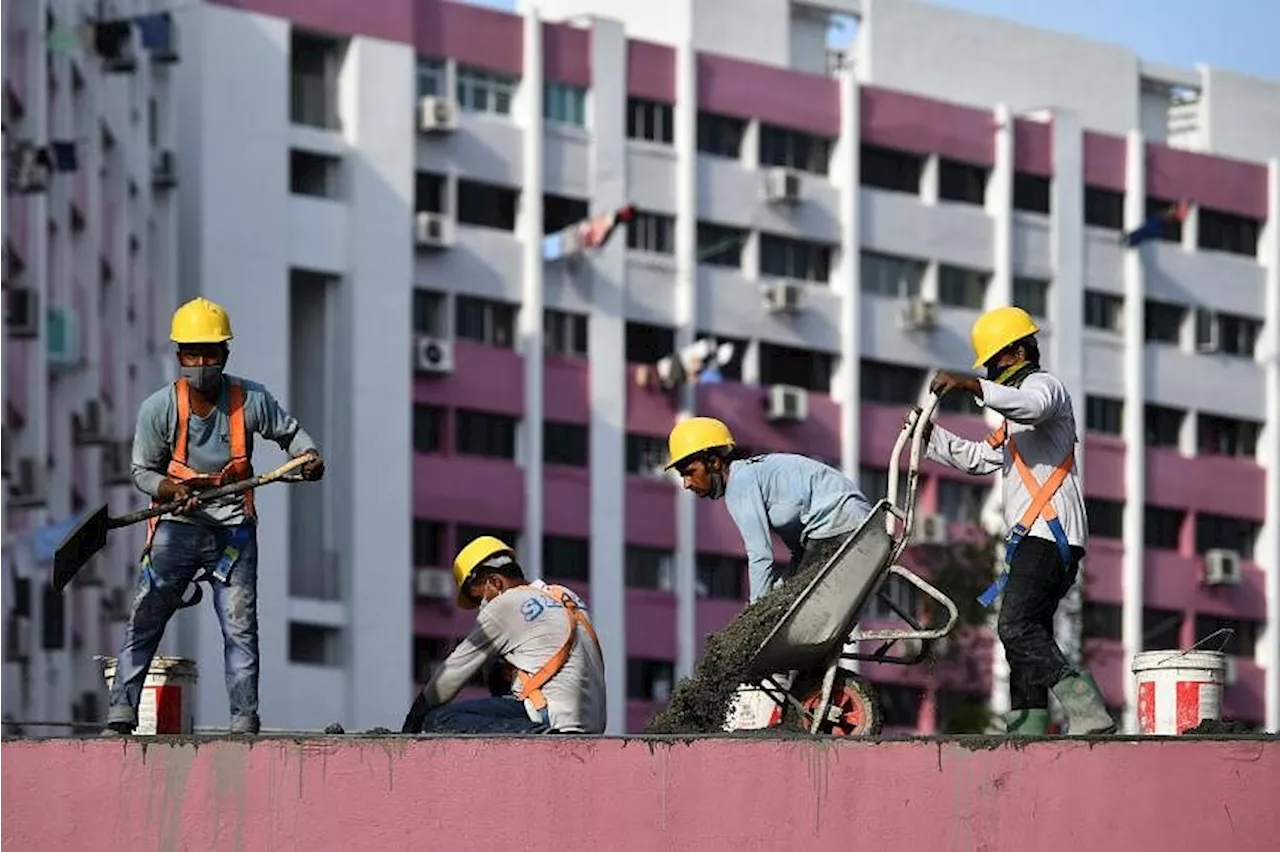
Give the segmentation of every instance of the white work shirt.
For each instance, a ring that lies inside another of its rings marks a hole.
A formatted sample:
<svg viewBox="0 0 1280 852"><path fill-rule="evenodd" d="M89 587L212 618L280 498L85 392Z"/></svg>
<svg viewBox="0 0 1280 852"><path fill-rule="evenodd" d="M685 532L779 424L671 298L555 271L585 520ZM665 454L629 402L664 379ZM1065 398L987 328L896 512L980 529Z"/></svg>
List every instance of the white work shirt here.
<svg viewBox="0 0 1280 852"><path fill-rule="evenodd" d="M1019 387L1009 387L980 378L982 394L979 404L1005 416L1008 433L1037 482L1045 483L1077 442L1076 424L1071 398L1059 379L1042 370L1028 376ZM1006 529L1011 529L1028 509L1033 498L1014 466L1010 443L995 449L986 442L965 439L939 426L934 426L927 450L927 458L978 476L1003 471L1002 494ZM1077 464L1073 464L1071 472L1051 500L1071 545L1085 548L1087 543L1087 520ZM1056 541L1042 516L1036 519L1028 533L1033 536Z"/></svg>
<svg viewBox="0 0 1280 852"><path fill-rule="evenodd" d="M571 617L560 601L537 590L549 588L539 580L504 591L481 609L471 632L443 662L422 691L429 708L451 701L469 680L491 659L498 657L533 676L560 648L568 636ZM599 648L584 628L578 625L575 643L565 664L541 689L547 703L545 720L528 699L524 703L531 721L546 721L558 732L603 734L606 722L606 698L603 660ZM571 590L571 599L586 615L585 605ZM519 677L512 682L512 694L519 692Z"/></svg>

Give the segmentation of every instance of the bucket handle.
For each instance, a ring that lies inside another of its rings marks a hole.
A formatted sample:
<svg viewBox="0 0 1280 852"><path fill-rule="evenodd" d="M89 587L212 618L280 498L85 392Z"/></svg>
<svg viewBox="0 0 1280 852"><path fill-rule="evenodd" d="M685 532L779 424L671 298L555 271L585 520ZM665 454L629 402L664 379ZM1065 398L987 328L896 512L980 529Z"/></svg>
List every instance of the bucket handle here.
<svg viewBox="0 0 1280 852"><path fill-rule="evenodd" d="M1186 649L1175 653L1159 661L1156 665L1162 665L1170 660L1175 659L1200 648L1200 646L1223 634L1226 634L1214 652L1221 653L1235 633L1234 629L1230 628L1220 628L1194 643L1193 645Z"/></svg>

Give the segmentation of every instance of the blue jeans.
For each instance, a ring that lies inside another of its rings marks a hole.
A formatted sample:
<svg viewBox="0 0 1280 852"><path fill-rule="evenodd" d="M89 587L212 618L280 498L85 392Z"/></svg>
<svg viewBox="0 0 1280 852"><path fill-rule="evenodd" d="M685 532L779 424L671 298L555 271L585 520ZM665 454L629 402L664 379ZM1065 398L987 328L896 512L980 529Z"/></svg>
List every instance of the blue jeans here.
<svg viewBox="0 0 1280 852"><path fill-rule="evenodd" d="M491 697L466 701L446 703L427 712L421 730L425 733L546 733L550 729L548 725L530 720L523 701L505 697Z"/></svg>
<svg viewBox="0 0 1280 852"><path fill-rule="evenodd" d="M143 683L169 620L180 607L185 589L201 569L211 573L219 563L234 528L169 521L159 522L152 544L149 566L144 560L117 664L116 673L109 701L108 722L135 726ZM209 578L215 610L224 635L226 684L231 712L231 731L235 733L255 733L259 730L258 705L259 655L257 601L257 557L256 526L250 525L248 538L224 582Z"/></svg>

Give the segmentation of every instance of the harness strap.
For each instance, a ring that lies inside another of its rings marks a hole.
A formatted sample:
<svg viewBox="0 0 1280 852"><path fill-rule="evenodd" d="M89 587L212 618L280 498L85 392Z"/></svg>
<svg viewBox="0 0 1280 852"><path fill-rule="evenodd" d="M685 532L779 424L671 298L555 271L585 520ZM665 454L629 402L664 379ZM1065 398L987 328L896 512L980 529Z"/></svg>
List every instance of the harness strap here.
<svg viewBox="0 0 1280 852"><path fill-rule="evenodd" d="M600 649L598 637L590 621L573 600L567 590L559 585L537 590L548 597L559 602L565 609L569 616L569 631L566 640L560 647L537 672L530 674L522 670L516 670L522 687L517 698L530 701L536 710L542 711L548 706L541 688L563 668L576 644L578 626L582 627L590 637L598 650Z"/></svg>

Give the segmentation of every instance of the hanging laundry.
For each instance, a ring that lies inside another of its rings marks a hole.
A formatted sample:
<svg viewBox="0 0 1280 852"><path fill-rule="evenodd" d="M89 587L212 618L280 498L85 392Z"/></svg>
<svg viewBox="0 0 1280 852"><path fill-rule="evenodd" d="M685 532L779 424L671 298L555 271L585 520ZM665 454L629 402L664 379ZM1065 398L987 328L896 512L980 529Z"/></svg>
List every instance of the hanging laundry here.
<svg viewBox="0 0 1280 852"><path fill-rule="evenodd" d="M544 237L543 248L543 259L548 262L567 257L574 257L589 249L599 249L607 243L619 224L630 222L634 214L634 208L628 205L621 208L586 219Z"/></svg>
<svg viewBox="0 0 1280 852"><path fill-rule="evenodd" d="M138 16L133 20L138 29L141 43L143 48L149 51L167 51L173 47L173 23L171 14L166 12Z"/></svg>
<svg viewBox="0 0 1280 852"><path fill-rule="evenodd" d="M78 162L76 142L72 141L51 141L49 145L53 163L53 169L58 172L74 172L78 170Z"/></svg>
<svg viewBox="0 0 1280 852"><path fill-rule="evenodd" d="M1127 246L1134 247L1158 236L1163 229L1165 223L1170 221L1183 222L1189 212L1190 202L1184 199L1178 203L1169 206L1157 214L1146 219L1140 227L1124 235L1124 240Z"/></svg>

